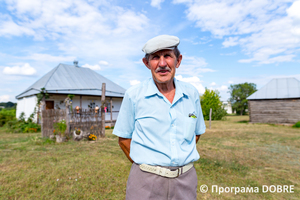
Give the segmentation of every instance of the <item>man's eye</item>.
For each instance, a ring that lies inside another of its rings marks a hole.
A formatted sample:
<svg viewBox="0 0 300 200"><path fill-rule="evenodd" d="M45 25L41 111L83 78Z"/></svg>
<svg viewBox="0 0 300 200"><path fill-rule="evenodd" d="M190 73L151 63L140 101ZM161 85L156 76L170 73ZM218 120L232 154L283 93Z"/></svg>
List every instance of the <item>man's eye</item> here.
<svg viewBox="0 0 300 200"><path fill-rule="evenodd" d="M158 56L153 56L152 59L158 59L160 57Z"/></svg>
<svg viewBox="0 0 300 200"><path fill-rule="evenodd" d="M169 56L171 55L167 54L163 57L171 57Z"/></svg>

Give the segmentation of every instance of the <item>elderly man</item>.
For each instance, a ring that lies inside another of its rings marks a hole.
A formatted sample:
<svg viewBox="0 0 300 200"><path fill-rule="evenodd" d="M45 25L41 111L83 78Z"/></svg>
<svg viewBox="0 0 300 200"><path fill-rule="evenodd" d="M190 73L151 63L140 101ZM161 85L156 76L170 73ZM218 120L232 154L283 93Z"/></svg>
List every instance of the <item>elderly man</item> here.
<svg viewBox="0 0 300 200"><path fill-rule="evenodd" d="M126 197L127 200L167 200L172 199L185 200L191 200L196 199L197 191L197 177L193 162L199 159L199 155L196 149L196 144L200 137L205 131L205 126L198 93L196 89L191 85L187 83L179 81L174 78L176 70L180 65L183 57L177 47L179 44L179 40L176 36L162 35L151 39L144 45L143 50L146 54L142 61L152 74L152 77L140 84L132 87L126 91L115 127L113 133L119 137L119 145L129 160L133 163L130 172L127 184Z"/></svg>

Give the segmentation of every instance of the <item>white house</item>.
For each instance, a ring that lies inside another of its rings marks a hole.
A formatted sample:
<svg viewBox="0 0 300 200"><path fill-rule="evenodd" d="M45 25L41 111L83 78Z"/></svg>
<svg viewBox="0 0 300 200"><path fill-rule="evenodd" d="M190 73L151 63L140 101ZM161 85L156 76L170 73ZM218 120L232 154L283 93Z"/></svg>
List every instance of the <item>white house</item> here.
<svg viewBox="0 0 300 200"><path fill-rule="evenodd" d="M78 66L78 62L74 60L74 65L60 64L42 77L22 93L16 96L17 102L17 107L16 114L18 118L23 111L25 113L25 117L28 118L33 113L37 103L37 94L41 92L41 88L45 88L45 91L50 95L50 99L46 99L46 109L64 109L65 107L64 101L68 94L75 94L72 105L74 109L77 106L83 109L94 108L101 105L102 83L106 83L106 102L108 103L106 115L106 120L116 120L121 104L123 97L125 93L125 89L99 74L88 68L83 68ZM112 106L112 113L110 110ZM113 117L111 119L111 112Z"/></svg>
<svg viewBox="0 0 300 200"><path fill-rule="evenodd" d="M230 102L224 101L223 102L223 106L224 108L227 112L227 114L232 114L233 112L232 111L232 107Z"/></svg>

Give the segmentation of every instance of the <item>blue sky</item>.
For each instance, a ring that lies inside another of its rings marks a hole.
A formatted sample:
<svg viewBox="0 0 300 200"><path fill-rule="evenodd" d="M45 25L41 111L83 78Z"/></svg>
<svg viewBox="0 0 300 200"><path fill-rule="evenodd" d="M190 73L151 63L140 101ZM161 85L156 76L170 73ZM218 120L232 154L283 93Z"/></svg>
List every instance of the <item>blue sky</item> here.
<svg viewBox="0 0 300 200"><path fill-rule="evenodd" d="M228 85L246 82L256 83L258 90L273 78L288 77L295 77L300 80L299 56L300 52L300 1L276 0L177 0L170 1L158 0L147 1L95 0L0 0L0 101L11 101L16 102L15 96L21 93L42 76L61 63L72 64L74 60L78 60L80 66L88 67L122 86L126 89L142 81L151 76L150 72L143 64L141 60L144 55L141 49L146 41L160 34L166 34L178 36L181 40L179 48L183 56L183 62L175 74L178 79L192 83L202 94L205 87L219 91L223 100L229 99Z"/></svg>

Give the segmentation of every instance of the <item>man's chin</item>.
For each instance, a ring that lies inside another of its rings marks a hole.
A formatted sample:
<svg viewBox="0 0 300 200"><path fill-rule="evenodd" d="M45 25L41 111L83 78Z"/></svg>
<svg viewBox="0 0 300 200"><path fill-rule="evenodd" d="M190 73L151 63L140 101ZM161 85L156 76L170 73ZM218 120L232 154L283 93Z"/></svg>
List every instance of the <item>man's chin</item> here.
<svg viewBox="0 0 300 200"><path fill-rule="evenodd" d="M173 80L171 79L173 78L167 77L158 77L160 78L155 77L154 81L155 79L155 82L162 84L167 83Z"/></svg>

